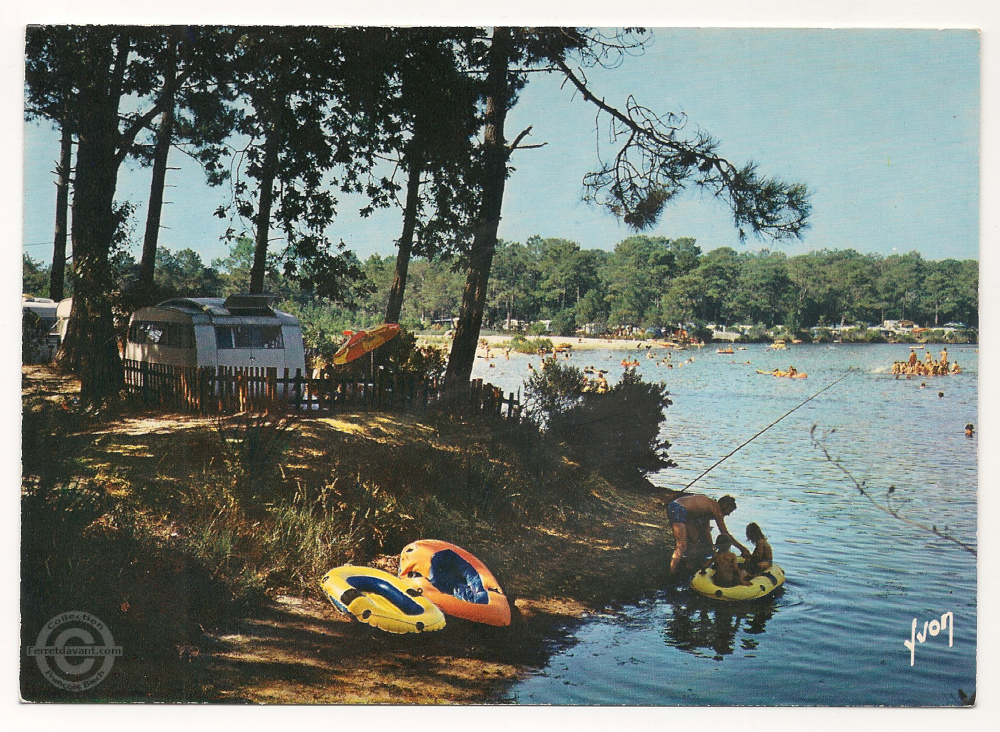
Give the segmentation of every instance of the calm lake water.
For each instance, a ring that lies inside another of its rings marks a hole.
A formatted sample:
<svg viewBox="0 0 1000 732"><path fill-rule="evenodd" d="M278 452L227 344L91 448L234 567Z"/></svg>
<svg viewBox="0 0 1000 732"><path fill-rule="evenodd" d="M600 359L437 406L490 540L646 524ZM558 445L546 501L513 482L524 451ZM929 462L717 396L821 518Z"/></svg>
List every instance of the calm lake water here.
<svg viewBox="0 0 1000 732"><path fill-rule="evenodd" d="M608 369L612 381L620 376L622 356L636 354L644 378L667 383L672 401L664 427L671 458L680 466L649 477L656 485L681 487L771 422L854 367L857 372L803 406L702 478L691 490L715 497L731 492L740 505L727 524L741 541L746 523L756 520L763 528L787 577L783 593L757 604L737 607L704 599L689 590L663 590L633 605L591 616L571 628L571 640L554 648L548 665L511 688L508 700L522 704L942 706L959 704L958 689L971 693L976 687L976 557L952 543L890 517L873 507L811 441L810 429L836 459L882 503L891 485L902 516L942 530L972 546L976 545L977 440L965 437L964 424L977 421L977 356L974 346L950 346L948 356L965 370L959 375L895 380L888 369L910 353L906 346L797 345L783 352L767 352L762 344L729 355L716 354L714 347L673 354L673 370L644 357L646 350L578 352L568 363ZM478 358L474 375L515 391L538 357L501 357L488 362ZM914 618L919 632L946 613L954 613L953 645L946 630L916 642L912 661L908 647ZM755 370L786 369L791 363L809 378L793 381L755 374Z"/></svg>

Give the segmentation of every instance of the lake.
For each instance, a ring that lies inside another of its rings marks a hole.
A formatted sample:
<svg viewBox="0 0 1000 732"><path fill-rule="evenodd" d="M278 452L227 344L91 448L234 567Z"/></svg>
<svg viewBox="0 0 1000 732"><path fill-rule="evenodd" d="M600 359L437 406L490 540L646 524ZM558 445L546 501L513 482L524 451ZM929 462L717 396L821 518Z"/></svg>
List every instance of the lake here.
<svg viewBox="0 0 1000 732"><path fill-rule="evenodd" d="M976 557L949 541L882 512L861 495L849 476L823 454L810 435L884 507L889 489L900 516L937 529L975 548L977 541L977 439L965 436L965 423L977 423L977 347L950 345L949 355L965 372L943 377L895 378L890 372L893 361L908 358L907 345L791 345L786 352L753 345L732 355L716 354L714 346L672 354L673 369L646 355L645 349L580 351L568 363L605 369L612 384L620 375L622 357L637 357L645 379L667 383L672 401L663 429L677 467L649 476L654 484L678 489L772 422L853 368L858 370L796 411L703 477L689 490L715 497L732 493L740 506L726 523L739 540L748 521L760 523L787 578L781 595L742 607L717 603L683 589L664 589L634 604L592 615L571 627L571 641L554 649L548 664L511 688L507 700L522 704L940 706L959 704L959 688L970 694L976 687ZM473 376L516 391L539 357L477 359ZM780 379L754 372L793 365L808 379ZM936 359L941 346L928 346Z"/></svg>

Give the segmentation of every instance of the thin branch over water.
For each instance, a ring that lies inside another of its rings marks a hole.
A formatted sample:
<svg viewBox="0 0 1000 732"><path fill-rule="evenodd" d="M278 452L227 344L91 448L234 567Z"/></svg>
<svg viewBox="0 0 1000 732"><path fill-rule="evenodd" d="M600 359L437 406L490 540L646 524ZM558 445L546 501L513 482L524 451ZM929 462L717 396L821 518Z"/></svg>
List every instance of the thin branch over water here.
<svg viewBox="0 0 1000 732"><path fill-rule="evenodd" d="M942 530L935 525L927 525L904 516L900 514L898 505L892 504L897 487L890 485L886 492L884 503L880 503L867 489L865 481L858 481L848 469L837 459L831 455L824 442L817 438L816 433L817 427L814 423L810 430L810 438L815 446L822 451L827 461L840 470L855 486L860 495L867 499L874 507L882 512L911 526L933 534L938 537L956 544L964 550L974 556L979 556L975 548L947 533L947 526Z"/></svg>

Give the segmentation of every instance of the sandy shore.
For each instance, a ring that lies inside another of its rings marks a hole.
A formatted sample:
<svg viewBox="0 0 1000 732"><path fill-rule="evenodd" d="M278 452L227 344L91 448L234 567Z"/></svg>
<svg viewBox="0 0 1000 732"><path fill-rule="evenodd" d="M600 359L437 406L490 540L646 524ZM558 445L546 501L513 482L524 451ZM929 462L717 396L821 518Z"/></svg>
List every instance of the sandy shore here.
<svg viewBox="0 0 1000 732"><path fill-rule="evenodd" d="M647 345L654 350L671 350L665 342L656 340L622 339L615 339L580 337L543 336L552 342L554 347L566 346L570 347L575 351L596 350L600 349L629 351L644 350ZM511 341L511 335L491 335L482 337L480 341L485 340L493 350L497 350L501 344ZM419 336L419 342L441 346L448 344L451 340L444 336ZM486 351L481 345L477 351L483 355Z"/></svg>

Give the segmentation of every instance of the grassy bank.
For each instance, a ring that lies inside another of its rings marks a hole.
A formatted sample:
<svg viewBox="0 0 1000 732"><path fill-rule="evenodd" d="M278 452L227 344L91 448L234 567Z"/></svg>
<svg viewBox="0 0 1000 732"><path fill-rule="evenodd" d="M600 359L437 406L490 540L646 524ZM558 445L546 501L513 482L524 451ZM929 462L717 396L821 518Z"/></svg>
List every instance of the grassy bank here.
<svg viewBox="0 0 1000 732"><path fill-rule="evenodd" d="M39 367L24 371L24 485L22 493L22 641L28 646L48 618L70 609L86 610L104 619L125 651L109 679L89 693L87 699L421 702L468 702L494 699L520 673L543 662L562 626L587 609L633 598L663 583L670 550L666 520L649 485L623 485L575 462L530 425L433 415L346 414L333 418L246 415L223 420L122 410L116 415L89 415L73 402L74 383ZM400 548L418 538L440 538L471 549L493 570L518 609L515 626L501 630L451 620L443 631L423 636L390 636L343 618L321 597L316 580L329 568L343 563L370 564L392 570ZM64 699L67 695L48 685L29 658L22 669L22 695L32 699Z"/></svg>

